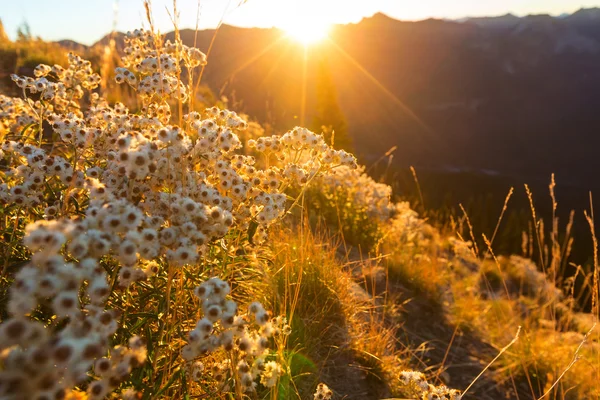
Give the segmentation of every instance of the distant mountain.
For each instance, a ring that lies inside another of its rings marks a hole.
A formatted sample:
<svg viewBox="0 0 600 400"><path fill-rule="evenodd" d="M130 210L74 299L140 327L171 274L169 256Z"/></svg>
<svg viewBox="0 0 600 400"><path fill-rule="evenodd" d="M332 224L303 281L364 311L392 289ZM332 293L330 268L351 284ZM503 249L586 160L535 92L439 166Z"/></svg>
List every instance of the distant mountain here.
<svg viewBox="0 0 600 400"><path fill-rule="evenodd" d="M69 51L72 51L78 53L83 53L90 47L72 40L60 40L62 41L57 41L56 43L65 49Z"/></svg>
<svg viewBox="0 0 600 400"><path fill-rule="evenodd" d="M600 8L591 8L587 9L582 9L565 18L565 22L571 26L583 35L593 38L598 41L600 41Z"/></svg>
<svg viewBox="0 0 600 400"><path fill-rule="evenodd" d="M600 70L600 9L581 9L572 15L557 17L542 15L519 17L511 14L488 18L470 18L463 21L429 20L414 22L398 21L380 13L354 24L336 26L330 34L331 40L308 49L305 67L303 46L286 39L280 30L222 26L217 33L203 79L215 92L226 94L236 108L284 130L301 123L301 100L305 83L307 104L304 124L309 125L315 112L318 65L326 64L331 70L339 101L357 150L367 161L376 159L394 145L398 146L394 159L399 164L451 171L483 171L545 181L551 172L556 172L559 181L588 188L600 187L596 174L600 169ZM206 53L215 31L181 30L181 37L188 46L195 44Z"/></svg>
<svg viewBox="0 0 600 400"><path fill-rule="evenodd" d="M125 33L119 32L115 32L106 35L96 42L90 46L83 44L77 42L73 40L63 40L55 42L56 43L68 51L73 51L82 54L86 52L86 51L98 49L110 44L110 40L114 40L117 50L121 52L124 47L124 41Z"/></svg>
<svg viewBox="0 0 600 400"><path fill-rule="evenodd" d="M503 31L508 30L514 28L520 21L522 19L510 13L505 15L496 17L490 17L468 18L460 22L466 22L473 23L481 27L488 29Z"/></svg>
<svg viewBox="0 0 600 400"><path fill-rule="evenodd" d="M124 48L124 41L125 33L119 32L115 32L108 34L92 45L91 47L94 48L102 47L110 44L111 40L114 40L115 42L116 49L120 51Z"/></svg>
<svg viewBox="0 0 600 400"><path fill-rule="evenodd" d="M600 18L600 10L599 6L594 8L583 8L566 17L570 20L575 23L592 23L597 22Z"/></svg>

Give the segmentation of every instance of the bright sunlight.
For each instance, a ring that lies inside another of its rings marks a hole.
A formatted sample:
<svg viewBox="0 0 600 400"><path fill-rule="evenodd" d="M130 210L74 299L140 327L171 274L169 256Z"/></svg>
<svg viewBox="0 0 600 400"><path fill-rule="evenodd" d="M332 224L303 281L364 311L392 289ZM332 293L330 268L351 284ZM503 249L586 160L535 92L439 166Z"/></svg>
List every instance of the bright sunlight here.
<svg viewBox="0 0 600 400"><path fill-rule="evenodd" d="M329 32L330 25L325 24L315 24L295 23L284 27L283 29L286 31L289 37L302 43L306 45L312 44L320 41L326 38Z"/></svg>
<svg viewBox="0 0 600 400"><path fill-rule="evenodd" d="M327 37L330 29L330 25L325 23L308 22L304 19L299 21L293 21L285 26L283 28L289 37L306 45L312 44L321 41Z"/></svg>

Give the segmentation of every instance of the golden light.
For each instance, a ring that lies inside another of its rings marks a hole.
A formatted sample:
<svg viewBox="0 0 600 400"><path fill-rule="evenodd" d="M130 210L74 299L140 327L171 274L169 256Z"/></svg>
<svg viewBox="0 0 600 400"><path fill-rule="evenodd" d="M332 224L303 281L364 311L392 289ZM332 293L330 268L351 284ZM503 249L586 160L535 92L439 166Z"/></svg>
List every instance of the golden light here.
<svg viewBox="0 0 600 400"><path fill-rule="evenodd" d="M318 23L315 21L308 21L301 18L296 21L291 21L282 27L290 38L300 42L305 45L313 44L327 38L330 29L330 25L325 23Z"/></svg>

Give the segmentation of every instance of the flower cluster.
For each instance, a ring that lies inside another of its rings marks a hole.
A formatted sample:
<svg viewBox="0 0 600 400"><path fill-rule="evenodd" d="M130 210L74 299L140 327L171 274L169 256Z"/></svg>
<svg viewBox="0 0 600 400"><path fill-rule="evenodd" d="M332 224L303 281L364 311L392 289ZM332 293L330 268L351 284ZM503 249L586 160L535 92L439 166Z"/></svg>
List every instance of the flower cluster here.
<svg viewBox="0 0 600 400"><path fill-rule="evenodd" d="M244 392L254 391L257 385L256 380L260 379L260 383L265 387L269 388L275 386L279 377L282 373L281 366L275 361L266 359L269 354L270 340L273 336L288 335L291 331L284 318L280 317L271 320L269 315L260 303L254 302L249 305L247 314L238 315L238 307L235 301L227 298L231 288L227 283L217 278L212 278L197 286L194 293L200 300L204 317L197 322L196 326L188 335L188 344L182 348L182 357L190 362L189 371L196 380L204 365L195 360L201 357L205 357L221 349L230 355L229 361L236 366L229 372L236 382L242 387ZM228 369L220 366L215 374L222 383L227 379Z"/></svg>
<svg viewBox="0 0 600 400"><path fill-rule="evenodd" d="M256 140L266 135L265 128L260 124L256 122L250 120L248 116L243 114L239 116L247 122L247 128L240 133L240 138L245 143L252 139Z"/></svg>
<svg viewBox="0 0 600 400"><path fill-rule="evenodd" d="M175 96L186 102L189 92L188 88L180 79L182 65L190 69L206 64L206 55L196 48L185 46L179 41L160 44L161 38L148 31L140 30L126 33L123 62L125 67L117 68L115 79L117 83L126 83L138 91L143 99L160 98Z"/></svg>
<svg viewBox="0 0 600 400"><path fill-rule="evenodd" d="M411 242L417 240L422 244L427 243L425 232L427 225L423 219L419 217L418 213L410 208L410 204L407 202L399 202L394 204L393 216L391 222L391 233L405 241Z"/></svg>
<svg viewBox="0 0 600 400"><path fill-rule="evenodd" d="M112 313L102 311L99 307L89 306L84 313L56 336L52 336L42 323L24 318L13 318L0 325L0 346L3 369L0 373L0 395L5 398L49 399L64 398L74 385L88 381L87 373L93 364L94 370L102 379L94 381L89 385L88 394L90 399L103 399L109 391L113 390L128 378L132 368L142 364L146 357L146 348L138 337L131 338L128 348L117 346L112 349L110 358L99 358L107 351L106 331L116 331L115 317Z"/></svg>
<svg viewBox="0 0 600 400"><path fill-rule="evenodd" d="M392 190L390 186L375 181L365 173L365 168L361 167L356 169L345 167L341 167L321 179L327 190L333 192L343 190L348 192L349 199L356 208L364 208L368 216L383 221L387 221L395 212L395 206L391 201L391 196Z"/></svg>
<svg viewBox="0 0 600 400"><path fill-rule="evenodd" d="M51 102L58 109L64 110L69 107L74 105L76 101L80 99L84 96L85 90L91 90L95 88L100 84L101 80L100 76L92 71L91 63L70 52L68 56L69 67L66 69L58 65L50 66L42 64L38 65L34 71L35 77L29 77L19 76L15 74L11 75L12 80L22 89L24 94L39 94L40 101L34 103L31 99L26 102L34 104L33 108L43 110L43 102Z"/></svg>
<svg viewBox="0 0 600 400"><path fill-rule="evenodd" d="M443 385L437 386L428 383L424 376L421 372L413 371L402 371L399 378L402 385L404 385L411 395L414 395L416 399L429 400L460 400L462 397L459 391L454 389L450 389Z"/></svg>
<svg viewBox="0 0 600 400"><path fill-rule="evenodd" d="M125 381L133 369L143 364L146 360L147 353L145 345L140 337L134 336L129 341L129 348L117 345L110 351L110 357L103 357L96 360L94 364L94 373L101 378L93 382L89 385L88 392L90 400L99 399L104 399L109 393L117 388L121 383ZM132 389L126 389L123 394L123 397L131 396L136 392Z"/></svg>
<svg viewBox="0 0 600 400"><path fill-rule="evenodd" d="M18 133L26 126L35 122L36 118L31 108L29 103L22 99L18 98L12 98L4 95L0 95L0 131L14 133ZM0 149L0 158L4 158L4 152Z"/></svg>
<svg viewBox="0 0 600 400"><path fill-rule="evenodd" d="M333 396L333 393L326 384L323 383L319 383L316 390L314 394L314 400L331 400Z"/></svg>
<svg viewBox="0 0 600 400"><path fill-rule="evenodd" d="M388 185L376 182L365 171L365 167L353 168L342 166L323 176L317 182L318 191L336 205L336 219L341 217L345 228L357 225L362 232L367 232L369 224L373 225L373 221L379 222L379 226L373 226L371 230L378 230L380 226L385 226L388 235L398 237L407 242L424 239L425 221L411 208L409 202L401 202L393 203L392 198L392 188ZM345 239L351 237L354 232L345 232ZM363 236L361 243L367 242ZM362 219L356 220L361 215ZM380 234L379 232L371 235Z"/></svg>
<svg viewBox="0 0 600 400"><path fill-rule="evenodd" d="M196 49L167 41L144 30L127 34L123 69L118 67L115 80L129 85L139 94L141 108L134 113L121 103L112 105L93 91L101 81L88 62L71 53L68 67L39 65L33 78L13 76L13 80L23 89L24 99L0 97L0 204L6 221L15 221L15 236L26 248L20 259L29 258L15 273L7 307L10 317L0 324L4 362L0 375L0 389L7 393L26 384L27 371L40 371L40 385L33 384L29 398L58 398L86 380L91 368L100 379L88 385L91 398L100 398L120 385L133 368L146 360L145 348L140 340L132 337L128 350L119 346L109 350L120 326L121 293L138 293L153 286L151 279L207 275L200 267L216 249L228 248L248 238L251 247L266 237L268 227L287 213L289 188L301 188L336 169L357 167L353 155L329 147L320 135L298 127L282 135L242 141L239 134L252 128L251 138L264 132L232 111L214 107L181 115L181 125L173 123L169 101L187 99L189 89L182 80L181 71L205 64L205 55ZM269 354L268 348L276 336L289 334L289 327L282 317L271 318L260 304L252 303L247 314L239 315L236 303L227 299L230 288L228 283L213 277L195 289L205 315L188 335L188 343L182 350L189 375L197 379L211 369L198 359L221 348L236 357L217 363L221 376L232 376L247 390L254 390L258 381L265 387L273 387L284 370ZM4 254L13 254L13 247L7 245Z"/></svg>
<svg viewBox="0 0 600 400"><path fill-rule="evenodd" d="M462 240L453 236L449 236L447 240L451 251L453 256L464 258L470 258L474 256L474 252L472 248L474 244L470 241Z"/></svg>
<svg viewBox="0 0 600 400"><path fill-rule="evenodd" d="M391 186L376 182L365 173L364 167L354 168L342 165L330 173L322 176L314 183L310 192L310 197L315 207L319 208L323 216L333 224L339 225L345 239L348 243L361 246L366 249L371 249L380 241L383 235L383 229L387 224L395 211L395 206L391 199Z"/></svg>
<svg viewBox="0 0 600 400"><path fill-rule="evenodd" d="M283 165L294 166L308 175L326 165L341 166L345 166L353 169L357 167L356 160L353 155L343 150L336 150L326 144L322 135L316 134L305 128L299 127L295 128L281 136L261 137L256 140L252 139L248 141L248 146L256 151L270 155L275 155Z"/></svg>

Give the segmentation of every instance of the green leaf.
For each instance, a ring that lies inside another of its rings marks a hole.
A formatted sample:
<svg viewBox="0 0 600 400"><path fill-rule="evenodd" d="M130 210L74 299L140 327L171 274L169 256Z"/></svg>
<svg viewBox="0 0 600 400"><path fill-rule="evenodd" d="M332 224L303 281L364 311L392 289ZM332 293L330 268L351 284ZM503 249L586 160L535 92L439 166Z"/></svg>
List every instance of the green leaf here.
<svg viewBox="0 0 600 400"><path fill-rule="evenodd" d="M25 133L30 127L35 126L38 124L35 122L33 123L28 124L25 126L24 127L21 132L21 137L23 137Z"/></svg>
<svg viewBox="0 0 600 400"><path fill-rule="evenodd" d="M254 220L251 220L248 229L248 240L250 243L250 244L254 245L253 240L253 238L256 233L258 227L258 223Z"/></svg>
<svg viewBox="0 0 600 400"><path fill-rule="evenodd" d="M155 397L158 398L159 396L170 388L178 377L182 374L182 370L180 369L173 374L165 386L160 389L156 394Z"/></svg>
<svg viewBox="0 0 600 400"><path fill-rule="evenodd" d="M298 381L302 379L309 380L313 377L316 370L316 366L314 362L304 355L295 351L286 351L284 356L287 360L290 370L290 374L285 374L280 378L278 386L278 400L298 399L299 395L296 388Z"/></svg>

